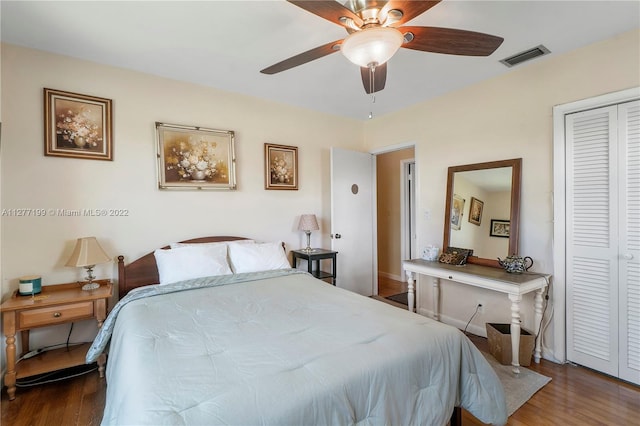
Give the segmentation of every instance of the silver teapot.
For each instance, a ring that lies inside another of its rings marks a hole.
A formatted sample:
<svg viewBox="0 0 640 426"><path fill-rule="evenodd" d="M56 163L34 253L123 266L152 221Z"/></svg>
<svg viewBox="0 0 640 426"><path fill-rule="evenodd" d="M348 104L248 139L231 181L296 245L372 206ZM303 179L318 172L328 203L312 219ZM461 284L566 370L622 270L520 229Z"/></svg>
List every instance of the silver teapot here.
<svg viewBox="0 0 640 426"><path fill-rule="evenodd" d="M508 256L503 260L497 258L499 263L507 272L512 273L521 273L526 271L530 269L533 265L533 261L531 257L527 256L523 257L515 254ZM527 267L527 260L529 261Z"/></svg>

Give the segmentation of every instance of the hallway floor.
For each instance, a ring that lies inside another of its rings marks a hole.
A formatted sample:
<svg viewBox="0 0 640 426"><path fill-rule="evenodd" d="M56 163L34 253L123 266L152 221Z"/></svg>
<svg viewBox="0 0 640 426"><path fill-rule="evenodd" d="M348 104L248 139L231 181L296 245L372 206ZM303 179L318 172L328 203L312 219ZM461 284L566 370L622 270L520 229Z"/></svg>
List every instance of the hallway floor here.
<svg viewBox="0 0 640 426"><path fill-rule="evenodd" d="M386 297L392 295L402 293L408 291L408 284L405 282L397 281L390 278L383 277L382 275L378 275L378 296L382 297Z"/></svg>

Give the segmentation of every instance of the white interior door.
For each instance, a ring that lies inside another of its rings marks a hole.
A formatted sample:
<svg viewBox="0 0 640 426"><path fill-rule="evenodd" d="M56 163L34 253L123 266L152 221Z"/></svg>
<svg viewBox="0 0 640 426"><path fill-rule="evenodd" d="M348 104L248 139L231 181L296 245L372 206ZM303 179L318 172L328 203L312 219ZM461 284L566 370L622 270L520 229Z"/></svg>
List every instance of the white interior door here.
<svg viewBox="0 0 640 426"><path fill-rule="evenodd" d="M331 221L332 249L338 252L336 286L367 296L374 295L374 271L376 267L375 226L375 186L375 158L372 154L331 147Z"/></svg>
<svg viewBox="0 0 640 426"><path fill-rule="evenodd" d="M566 185L567 232L567 356L570 361L616 376L618 372L618 230L617 165L617 106L612 106L566 115L567 180Z"/></svg>

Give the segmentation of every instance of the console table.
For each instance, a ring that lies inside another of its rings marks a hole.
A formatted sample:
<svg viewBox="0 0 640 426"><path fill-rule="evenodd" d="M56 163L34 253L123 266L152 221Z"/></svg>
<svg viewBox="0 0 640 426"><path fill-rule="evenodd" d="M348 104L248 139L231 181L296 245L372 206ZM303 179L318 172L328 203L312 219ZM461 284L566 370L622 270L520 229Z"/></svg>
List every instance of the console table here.
<svg viewBox="0 0 640 426"><path fill-rule="evenodd" d="M511 329L512 363L514 373L519 373L520 315L520 304L524 294L535 291L534 308L535 314L534 321L535 325L534 334L538 334L542 317L543 293L549 282L550 275L526 272L521 274L508 273L502 269L472 264L457 266L440 263L436 261L428 261L421 259L403 260L403 267L408 277L408 309L413 312L415 299L414 274L421 274L432 278L433 292L433 305L434 319L439 320L439 310L440 280L445 279L472 286L506 293L511 303ZM534 359L536 363L540 363L541 353L541 346L540 339L536 339Z"/></svg>

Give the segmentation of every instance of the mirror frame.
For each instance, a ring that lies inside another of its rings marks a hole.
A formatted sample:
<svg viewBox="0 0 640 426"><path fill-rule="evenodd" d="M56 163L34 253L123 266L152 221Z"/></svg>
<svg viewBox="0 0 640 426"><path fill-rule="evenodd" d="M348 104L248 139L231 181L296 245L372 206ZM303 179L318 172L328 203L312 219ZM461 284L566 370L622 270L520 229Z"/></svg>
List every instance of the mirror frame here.
<svg viewBox="0 0 640 426"><path fill-rule="evenodd" d="M511 200L509 248L509 252L505 256L518 253L519 235L520 196L521 172L522 158L512 159L497 161L448 167L444 230L443 245L443 251L449 247L451 224L451 208L453 196L454 178L455 173L461 172L508 167L512 167ZM500 266L497 259L488 259L475 256L469 256L468 263L500 268Z"/></svg>

